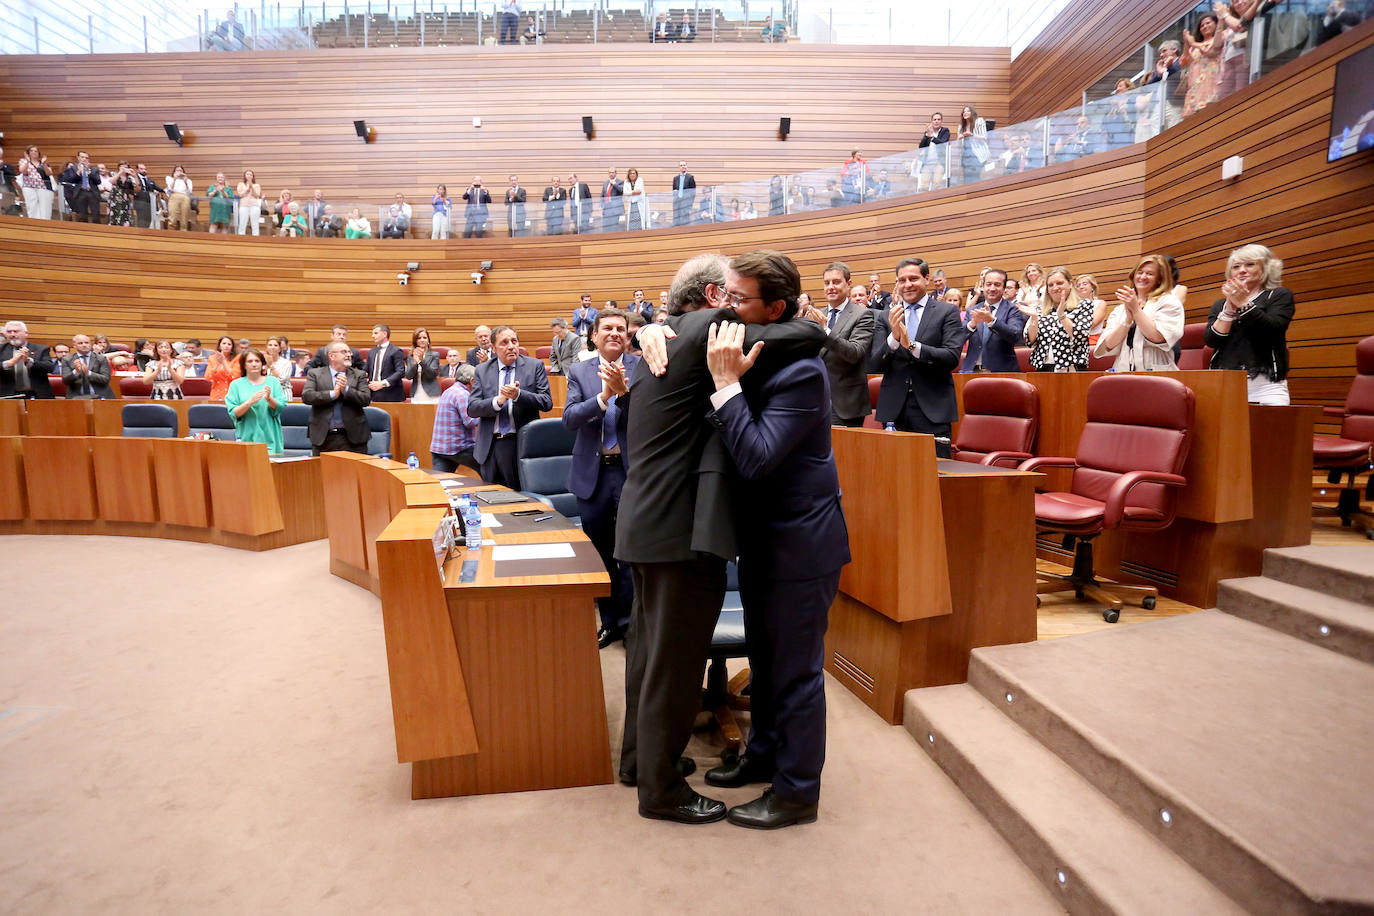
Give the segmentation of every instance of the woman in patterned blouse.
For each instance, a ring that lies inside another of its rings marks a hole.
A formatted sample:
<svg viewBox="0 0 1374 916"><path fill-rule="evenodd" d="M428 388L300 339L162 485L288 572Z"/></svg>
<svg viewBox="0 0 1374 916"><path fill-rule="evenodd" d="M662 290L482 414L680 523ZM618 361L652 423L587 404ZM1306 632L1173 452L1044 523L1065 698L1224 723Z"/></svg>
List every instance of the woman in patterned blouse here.
<svg viewBox="0 0 1374 916"><path fill-rule="evenodd" d="M1056 267L1045 276L1043 296L1038 307L1017 305L1028 316L1024 332L1025 338L1033 347L1030 360L1036 371L1070 371L1087 369L1089 334L1093 313L1092 300L1081 300L1073 283L1073 277L1068 267Z"/></svg>

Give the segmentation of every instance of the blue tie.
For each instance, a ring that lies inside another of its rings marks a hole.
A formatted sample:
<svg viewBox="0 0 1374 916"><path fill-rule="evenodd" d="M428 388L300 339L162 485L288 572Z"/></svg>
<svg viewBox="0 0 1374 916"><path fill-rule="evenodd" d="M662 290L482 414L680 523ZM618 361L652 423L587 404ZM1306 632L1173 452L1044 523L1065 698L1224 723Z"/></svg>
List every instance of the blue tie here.
<svg viewBox="0 0 1374 916"><path fill-rule="evenodd" d="M89 190L89 183L88 178L89 174L89 170L83 167L82 172L82 190Z"/></svg>
<svg viewBox="0 0 1374 916"><path fill-rule="evenodd" d="M512 431L511 422L512 401L507 401L500 411L498 426L498 432L501 434L508 434ZM510 376L513 371L513 366L506 366L501 368L501 386L512 384Z"/></svg>
<svg viewBox="0 0 1374 916"><path fill-rule="evenodd" d="M829 318L827 324L827 330L833 330L840 310L832 307L829 311Z"/></svg>
<svg viewBox="0 0 1374 916"><path fill-rule="evenodd" d="M616 431L616 424L618 416L617 396L613 395L607 401L607 408L603 416L602 429L602 447L605 452L613 451L618 445L618 439Z"/></svg>

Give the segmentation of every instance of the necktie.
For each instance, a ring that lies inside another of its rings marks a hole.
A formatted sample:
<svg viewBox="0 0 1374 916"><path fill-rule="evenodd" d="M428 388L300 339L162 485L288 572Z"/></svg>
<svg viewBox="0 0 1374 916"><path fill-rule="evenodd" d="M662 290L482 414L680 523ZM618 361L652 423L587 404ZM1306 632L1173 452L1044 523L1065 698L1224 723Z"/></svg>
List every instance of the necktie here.
<svg viewBox="0 0 1374 916"><path fill-rule="evenodd" d="M374 362L373 381L380 381L382 376L381 367L382 369L382 358L384 351L384 347L378 347L374 354Z"/></svg>
<svg viewBox="0 0 1374 916"><path fill-rule="evenodd" d="M89 376L89 360L85 357L79 357L78 361L82 367L83 371L83 383L82 394L93 394L93 390Z"/></svg>
<svg viewBox="0 0 1374 916"><path fill-rule="evenodd" d="M89 170L84 168L82 170L82 190L89 190Z"/></svg>
<svg viewBox="0 0 1374 916"><path fill-rule="evenodd" d="M512 419L511 414L513 401L507 401L501 410L498 425L498 432L502 434L509 434L512 430ZM504 366L501 371L501 383L503 387L512 383L513 366Z"/></svg>
<svg viewBox="0 0 1374 916"><path fill-rule="evenodd" d="M602 441L603 451L608 452L615 450L618 446L618 439L616 431L616 424L618 416L617 396L613 396L607 400L607 409L603 415L602 432Z"/></svg>
<svg viewBox="0 0 1374 916"><path fill-rule="evenodd" d="M841 309L833 307L829 309L829 316L827 324L827 330L833 330L840 310Z"/></svg>

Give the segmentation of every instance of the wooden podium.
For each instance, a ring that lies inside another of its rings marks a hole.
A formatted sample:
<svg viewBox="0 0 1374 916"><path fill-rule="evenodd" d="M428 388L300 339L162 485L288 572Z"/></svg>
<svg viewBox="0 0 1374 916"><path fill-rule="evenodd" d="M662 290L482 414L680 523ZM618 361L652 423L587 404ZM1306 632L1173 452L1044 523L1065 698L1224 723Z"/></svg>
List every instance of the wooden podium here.
<svg viewBox="0 0 1374 916"><path fill-rule="evenodd" d="M838 426L831 432L853 560L843 571L826 638L826 669L888 722L901 722L903 694L911 688L964 682L970 650L978 646L1033 641L1036 637L1033 493L1038 474L936 460L932 436Z"/></svg>

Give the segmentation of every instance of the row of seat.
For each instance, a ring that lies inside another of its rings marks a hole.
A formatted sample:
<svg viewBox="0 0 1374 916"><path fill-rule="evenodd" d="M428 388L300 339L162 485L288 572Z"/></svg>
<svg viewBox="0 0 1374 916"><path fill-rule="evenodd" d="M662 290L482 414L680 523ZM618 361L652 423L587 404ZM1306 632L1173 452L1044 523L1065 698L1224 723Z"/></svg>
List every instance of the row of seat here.
<svg viewBox="0 0 1374 916"><path fill-rule="evenodd" d="M165 404L140 403L124 405L121 411L122 435L127 437L174 438L178 437L178 415L173 408ZM221 403L192 404L186 413L190 435L208 434L217 440L233 441L237 439L235 426L226 406ZM283 454L291 456L309 456L313 450L308 433L311 408L303 404L286 404L280 411L283 434ZM370 431L367 453L376 456L390 456L391 434L391 417L386 411L375 407L364 407Z"/></svg>

